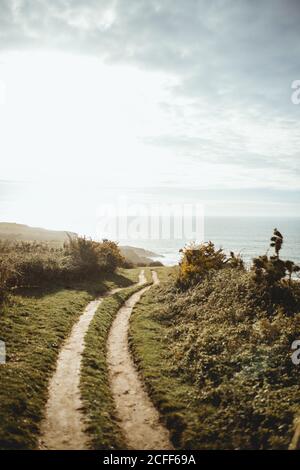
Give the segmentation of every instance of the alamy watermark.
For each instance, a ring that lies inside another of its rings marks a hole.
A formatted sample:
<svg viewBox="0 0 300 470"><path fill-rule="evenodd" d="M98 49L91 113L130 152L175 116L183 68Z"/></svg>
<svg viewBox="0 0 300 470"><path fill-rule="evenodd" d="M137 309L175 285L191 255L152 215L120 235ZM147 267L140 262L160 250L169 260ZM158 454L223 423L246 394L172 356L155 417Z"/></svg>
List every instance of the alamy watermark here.
<svg viewBox="0 0 300 470"><path fill-rule="evenodd" d="M294 351L291 356L291 359L294 365L299 365L300 363L300 340L294 340L291 347Z"/></svg>
<svg viewBox="0 0 300 470"><path fill-rule="evenodd" d="M298 79L299 80L294 80L291 85L291 88L294 90L291 95L291 100L293 104L298 105L300 104L300 80Z"/></svg>
<svg viewBox="0 0 300 470"><path fill-rule="evenodd" d="M187 240L202 243L204 239L204 206L200 203L194 204L190 203L176 204L163 204L128 203L127 198L121 198L114 204L103 204L99 207L97 215L97 238L106 238L116 240L120 242L124 241L145 240Z"/></svg>
<svg viewBox="0 0 300 470"><path fill-rule="evenodd" d="M0 341L0 365L6 363L6 349L5 342L1 340Z"/></svg>

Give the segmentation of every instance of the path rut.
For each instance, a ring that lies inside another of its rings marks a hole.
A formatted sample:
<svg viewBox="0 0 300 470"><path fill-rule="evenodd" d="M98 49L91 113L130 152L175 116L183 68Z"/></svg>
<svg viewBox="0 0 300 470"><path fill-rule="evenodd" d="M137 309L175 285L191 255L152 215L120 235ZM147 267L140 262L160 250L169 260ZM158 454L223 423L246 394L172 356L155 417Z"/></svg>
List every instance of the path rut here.
<svg viewBox="0 0 300 470"><path fill-rule="evenodd" d="M80 393L80 374L82 354L84 349L84 337L95 314L103 298L100 298L89 303L77 322L73 327L70 335L64 344L60 352L58 357L56 370L50 381L49 388L49 395L46 407L46 414L41 426L40 449L63 450L70 450L75 449L80 450L89 449L89 444L87 435L85 432L85 427L84 418L82 412L82 403ZM121 288L116 288L109 292L110 295L122 289Z"/></svg>
<svg viewBox="0 0 300 470"><path fill-rule="evenodd" d="M120 309L111 327L107 344L107 358L109 370L110 385L115 402L116 410L120 425L129 448L137 450L144 449L150 450L161 449L168 450L172 449L167 429L160 422L159 417L159 413L153 405L140 379L129 350L128 339L129 320L134 306L151 286L147 286L139 291L132 295ZM158 277L156 272L152 272L153 281L154 285L159 283Z"/></svg>

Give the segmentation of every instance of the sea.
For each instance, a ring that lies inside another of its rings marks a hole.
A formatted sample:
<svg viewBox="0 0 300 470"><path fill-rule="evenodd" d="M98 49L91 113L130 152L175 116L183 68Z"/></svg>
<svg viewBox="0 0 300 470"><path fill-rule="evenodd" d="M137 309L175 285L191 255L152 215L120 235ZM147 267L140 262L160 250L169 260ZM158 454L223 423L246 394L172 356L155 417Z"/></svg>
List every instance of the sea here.
<svg viewBox="0 0 300 470"><path fill-rule="evenodd" d="M273 254L273 248L270 248L270 239L273 234L274 227L280 231L284 239L283 246L280 255L282 259L289 259L300 265L300 217L222 217L205 217L203 235L203 241L212 241L217 248L223 248L228 255L230 251L241 255L246 265L249 265L254 257L268 253ZM179 250L193 241L188 239L179 239L174 237L167 239L144 239L126 240L123 244L139 247L149 250L160 256L153 256L152 259L161 261L164 265L169 266L177 264L182 256Z"/></svg>

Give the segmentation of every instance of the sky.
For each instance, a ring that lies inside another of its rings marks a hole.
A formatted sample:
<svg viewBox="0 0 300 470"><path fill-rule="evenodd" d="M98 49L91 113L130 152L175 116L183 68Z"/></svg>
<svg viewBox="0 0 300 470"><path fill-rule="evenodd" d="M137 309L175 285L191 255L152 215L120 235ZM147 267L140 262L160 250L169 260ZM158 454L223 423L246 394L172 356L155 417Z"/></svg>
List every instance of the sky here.
<svg viewBox="0 0 300 470"><path fill-rule="evenodd" d="M0 220L92 233L100 204L106 201L116 201L122 197L131 202L202 202L208 215L299 215L300 201L300 103L292 98L300 87L300 56L300 2L296 0L140 0L0 0Z"/></svg>

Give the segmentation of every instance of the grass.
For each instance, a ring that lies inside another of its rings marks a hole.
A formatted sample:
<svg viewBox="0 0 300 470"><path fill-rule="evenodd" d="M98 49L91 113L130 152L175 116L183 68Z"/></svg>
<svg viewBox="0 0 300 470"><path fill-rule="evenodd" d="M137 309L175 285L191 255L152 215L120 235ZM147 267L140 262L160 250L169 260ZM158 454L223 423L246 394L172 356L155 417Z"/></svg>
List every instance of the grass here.
<svg viewBox="0 0 300 470"><path fill-rule="evenodd" d="M33 449L37 448L40 424L44 411L47 398L47 388L49 379L54 371L58 354L64 340L69 334L73 325L78 319L88 302L98 295L113 287L127 287L137 280L138 270L120 270L115 274L99 280L83 284L71 285L67 288L20 289L15 291L1 307L0 318L0 339L6 342L7 358L7 363L0 366L0 449Z"/></svg>
<svg viewBox="0 0 300 470"><path fill-rule="evenodd" d="M299 303L295 300L293 309L283 305L284 294L279 295L280 304L269 304L268 298L252 280L250 273L234 270L226 270L213 275L201 284L181 294L168 282L146 294L135 307L131 317L130 342L135 360L151 396L170 432L175 447L186 449L287 449L293 434L293 421L300 407L299 369L291 362L291 345L293 340L298 338L300 319ZM299 286L294 284L294 296L299 297Z"/></svg>
<svg viewBox="0 0 300 470"><path fill-rule="evenodd" d="M139 275L143 270L145 275L147 283L152 283L152 272L153 268L148 267L135 267L137 268L125 269L121 268L118 272L122 275L122 274L127 276L125 277L130 280L132 285L132 283L136 283L139 279ZM124 287L128 287L131 285L124 285ZM154 268L156 270L159 268Z"/></svg>
<svg viewBox="0 0 300 470"><path fill-rule="evenodd" d="M155 318L160 309L157 298L160 287L153 287L151 291L147 292L135 306L130 321L129 341L132 353L138 369L146 385L149 395L160 412L163 422L170 431L171 441L176 448L193 448L187 444L193 441L199 432L199 421L195 418L194 411L197 406L197 389L174 375L171 371L173 367L172 356L169 348L168 327ZM154 268L158 273L160 281L162 285L174 277L175 268Z"/></svg>
<svg viewBox="0 0 300 470"><path fill-rule="evenodd" d="M124 439L118 426L115 413L114 404L109 385L108 372L106 360L106 345L109 332L112 323L118 311L125 301L135 292L145 286L145 285L125 289L111 296L104 298L95 315L85 338L85 349L83 354L83 358L81 380L81 393L87 420L87 431L91 440L91 447L94 449L125 449L125 444ZM150 270L146 270L147 278L149 279Z"/></svg>
<svg viewBox="0 0 300 470"><path fill-rule="evenodd" d="M193 434L198 432L193 419L193 413L189 411L191 405L196 406L195 398L197 390L182 381L170 373L173 365L171 358L168 352L168 341L166 328L153 318L153 314L158 308L155 298L158 287L153 287L151 293L147 292L135 307L131 316L130 329L130 346L136 364L146 385L149 394L152 400L160 412L164 423L170 431L171 441L175 447L180 448L182 439L182 433L185 432L185 441Z"/></svg>
<svg viewBox="0 0 300 470"><path fill-rule="evenodd" d="M151 270L153 270L157 272L159 279L162 284L166 283L166 282L174 280L175 277L178 271L178 266L164 266L162 267L156 267Z"/></svg>

